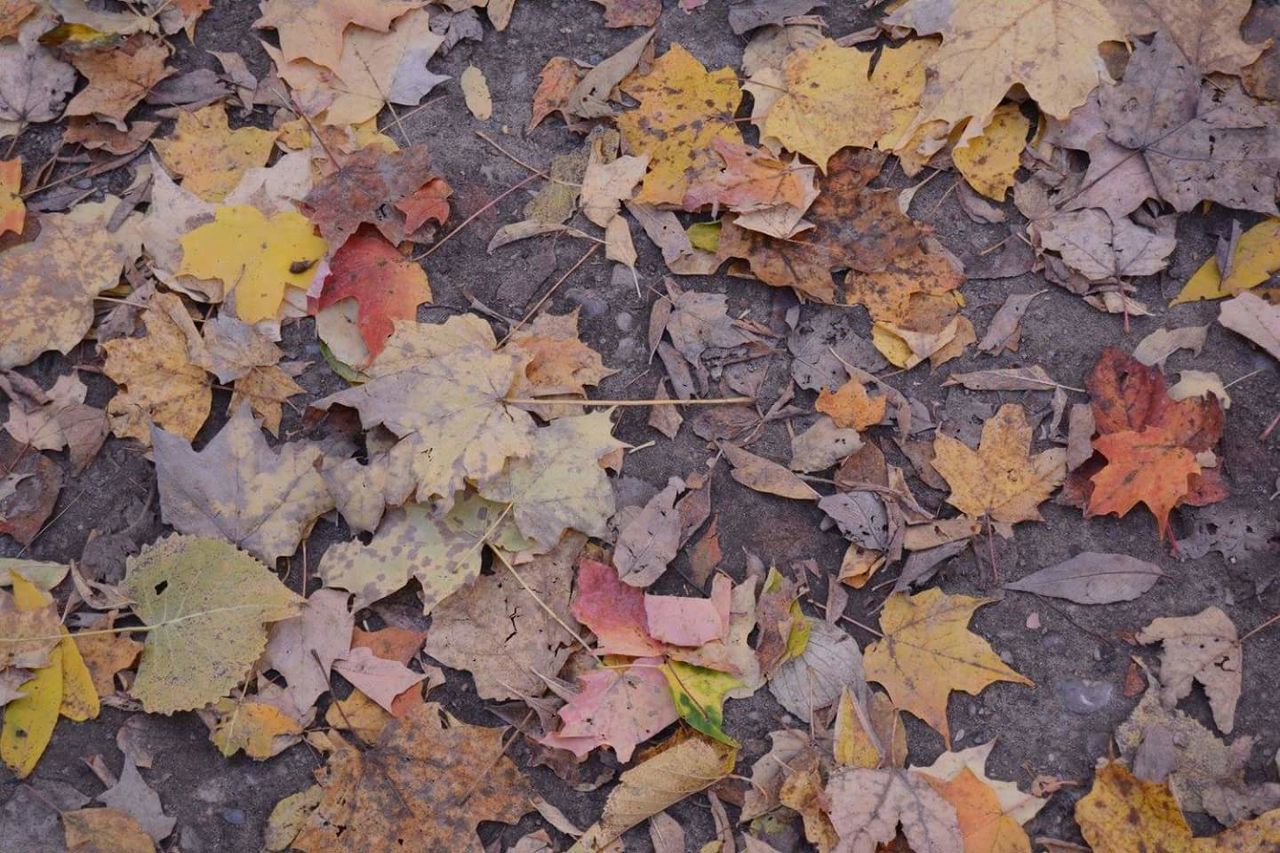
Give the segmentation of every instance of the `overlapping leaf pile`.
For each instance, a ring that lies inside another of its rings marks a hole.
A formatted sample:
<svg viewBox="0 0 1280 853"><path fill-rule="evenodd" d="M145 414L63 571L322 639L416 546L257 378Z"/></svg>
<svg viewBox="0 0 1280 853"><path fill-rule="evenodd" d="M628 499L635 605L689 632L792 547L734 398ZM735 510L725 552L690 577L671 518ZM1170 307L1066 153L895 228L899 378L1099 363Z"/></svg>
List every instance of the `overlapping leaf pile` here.
<svg viewBox="0 0 1280 853"><path fill-rule="evenodd" d="M1131 350L1105 347L1079 390L1032 364L953 373L945 383L979 393L1050 394L986 407L972 424L936 415L897 373L978 353L1017 354L1035 292L1009 294L980 339L960 290L973 264L995 279L1033 271L1123 320L1150 312L1139 289L1169 266L1181 224L1205 204L1274 217L1227 236L1172 303L1222 298L1221 324L1280 358L1278 51L1241 27L1280 28L1246 0L904 0L857 33L828 33L819 1L742 0L723 12L743 46L741 66L711 69L664 30L659 0L596 0L604 27L651 27L593 67L559 55L542 67L525 135L559 133L572 142L542 170L485 141L542 180L520 215L491 235L489 254L522 240L581 240L611 261L614 284L652 294L646 354L663 368L650 401L648 425L671 441L695 432L709 460L658 488L626 481L614 402L588 398L617 369L579 337L579 314L542 310L559 282L518 321L487 309L422 323L419 310L452 283L428 256L507 195L456 218L452 180L406 132L395 106L419 107L447 79L428 64L458 44L510 26L516 0L261 0L271 70L259 79L236 52L184 72L173 39L194 39L208 0L145 0L115 12L78 0L0 0L0 133L20 144L31 125L56 121L86 170L0 159L0 390L10 400L0 440L0 530L24 547L0 564L0 759L21 779L34 771L62 718L83 723L106 706L137 712L120 731L121 773L96 756L100 809L75 788L21 785L0 814L4 838L35 849L149 849L174 844L176 822L137 769L150 767L145 715L196 712L221 755L266 760L302 743L323 759L313 785L279 801L264 830L267 850L481 850L480 823L514 824L535 810L547 824L506 848L611 850L646 820L655 850L685 849L685 829L666 810L705 790L719 838L705 849L762 851L803 838L817 850L1028 851L1028 824L1065 782L1039 776L1029 792L985 772L995 741L955 751L948 707L952 693L1035 689L1037 684L969 624L994 599L943 591L934 577L966 549L1001 584L996 549L1057 493L1076 524L1146 505L1176 552L1174 510L1205 507L1183 552L1265 552L1273 534L1215 521L1231 478L1223 440L1231 394L1217 373L1189 369L1170 387L1163 366L1180 349L1201 354L1209 327L1160 328ZM1200 684L1219 732L1231 735L1244 682L1244 636L1217 605L1128 632L1135 646L1161 646L1157 673L1130 670L1125 695L1144 693L1074 811L1081 836L1096 849L1269 849L1280 846L1280 785L1246 783L1251 737L1228 743L1177 706ZM63 564L24 558L52 517L65 481L91 467L106 440L150 454L164 536L98 532ZM840 566L778 567L747 553L743 572L719 545L725 474L749 490L814 505L845 543ZM1097 606L1138 599L1168 574L1126 554L1085 552L1005 584L1005 590ZM967 217L1010 227L1006 262L954 256L909 209L923 184L946 171ZM578 792L616 780L596 821L584 831L538 794L522 766L544 766ZM765 689L787 715L745 777L733 709ZM510 98L470 64L455 87L477 123ZM455 719L444 683L468 686L510 730ZM776 317L729 309L755 282L780 290ZM128 168L130 178L90 201L59 186ZM670 277L645 281L633 224L657 247ZM285 361L287 327L318 344L323 364ZM310 533L322 517L351 534L309 560ZM850 598L893 584L863 623L845 615ZM100 409L76 369L115 383ZM1210 815L1224 831L1194 838L1184 812ZM75 359L48 388L42 378L52 352ZM731 277L728 297L696 284L721 270ZM721 14L712 4L683 0L674 14ZM919 183L902 192L884 186L897 169ZM768 459L785 422L790 457Z"/></svg>

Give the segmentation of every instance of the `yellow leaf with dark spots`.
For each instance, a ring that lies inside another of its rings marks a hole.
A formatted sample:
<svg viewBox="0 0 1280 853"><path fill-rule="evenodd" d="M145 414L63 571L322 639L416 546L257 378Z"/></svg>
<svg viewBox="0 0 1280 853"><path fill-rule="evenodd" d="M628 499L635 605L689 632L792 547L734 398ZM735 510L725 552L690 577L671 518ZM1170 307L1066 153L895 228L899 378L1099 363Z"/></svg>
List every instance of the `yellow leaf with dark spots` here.
<svg viewBox="0 0 1280 853"><path fill-rule="evenodd" d="M266 165L279 132L249 126L233 130L229 127L225 107L220 104L213 104L198 110L180 112L172 138L155 140L155 145L162 161L170 172L182 177L182 188L207 201L218 202L234 189L249 169Z"/></svg>

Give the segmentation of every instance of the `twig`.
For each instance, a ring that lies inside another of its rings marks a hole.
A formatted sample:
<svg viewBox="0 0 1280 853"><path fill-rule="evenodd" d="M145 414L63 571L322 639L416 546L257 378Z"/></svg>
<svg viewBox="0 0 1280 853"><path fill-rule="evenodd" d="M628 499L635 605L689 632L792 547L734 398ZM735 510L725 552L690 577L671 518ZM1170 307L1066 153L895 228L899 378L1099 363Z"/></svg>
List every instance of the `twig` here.
<svg viewBox="0 0 1280 853"><path fill-rule="evenodd" d="M1238 644L1242 644L1247 640L1272 625L1280 621L1280 613L1271 617L1248 632L1238 640Z"/></svg>
<svg viewBox="0 0 1280 853"><path fill-rule="evenodd" d="M567 624L537 593L532 590L524 579L516 570L500 549L491 547L490 550L516 579L524 589L549 616L578 642L586 652L603 666L603 662L599 656L574 629Z"/></svg>
<svg viewBox="0 0 1280 853"><path fill-rule="evenodd" d="M547 172L529 164L512 154L505 149L494 140L482 131L475 131L476 135L506 157L518 165L535 174L549 180L559 183L575 187L580 185L574 185L552 178Z"/></svg>
<svg viewBox="0 0 1280 853"><path fill-rule="evenodd" d="M746 396L720 398L692 398L687 400L675 399L645 399L641 400L631 399L559 399L553 398L531 399L515 399L507 398L502 401L510 405L536 405L555 404L630 407L672 405L720 405L750 403L755 402L754 398Z"/></svg>
<svg viewBox="0 0 1280 853"><path fill-rule="evenodd" d="M548 290L515 326L511 327L501 340L499 346L505 344L512 334L528 322L567 279L599 249L599 244L593 244ZM533 179L537 175L531 175L524 183Z"/></svg>
<svg viewBox="0 0 1280 853"><path fill-rule="evenodd" d="M421 261L432 254L470 224L474 220L497 204L509 195L522 188L540 176L533 174L509 188L469 216L460 224L432 246L423 252L410 258L411 261Z"/></svg>

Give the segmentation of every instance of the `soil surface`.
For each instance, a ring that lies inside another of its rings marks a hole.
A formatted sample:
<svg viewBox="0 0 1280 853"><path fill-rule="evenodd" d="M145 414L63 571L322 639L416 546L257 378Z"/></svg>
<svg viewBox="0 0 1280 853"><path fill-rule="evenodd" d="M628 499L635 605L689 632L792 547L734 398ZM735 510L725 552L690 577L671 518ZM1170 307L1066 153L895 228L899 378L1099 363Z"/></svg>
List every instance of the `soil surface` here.
<svg viewBox="0 0 1280 853"><path fill-rule="evenodd" d="M1083 519L1078 509L1048 503L1043 524L1020 524L1012 540L996 539L951 561L936 581L945 590L1000 599L977 613L972 627L1037 687L997 683L977 697L954 693L948 709L957 750L997 738L988 773L1026 786L1040 773L1078 782L1058 792L1027 831L1080 842L1071 809L1088 788L1095 761L1109 753L1111 733L1139 700L1121 692L1132 655L1154 663L1155 651L1125 641L1155 617L1193 614L1212 604L1223 608L1243 633L1280 610L1280 586L1269 583L1279 564L1274 549L1231 564L1216 554L1183 560L1159 544L1149 514ZM1033 417L1048 413L1048 393L971 393L942 385L951 371L1041 364L1057 381L1079 388L1104 345L1131 348L1154 329L1211 323L1207 345L1199 356L1179 351L1166 366L1168 376L1188 367L1216 372L1227 382L1251 375L1233 388L1221 455L1230 492L1223 514L1253 520L1275 517L1280 431L1258 440L1280 407L1280 380L1274 360L1215 323L1216 304L1162 307L1230 229L1231 213L1184 214L1173 262L1165 275L1143 281L1139 295L1155 316L1129 318L1100 313L1035 273L999 280L970 279L963 289L969 316L980 333L1008 294L1044 290L1024 317L1020 351L993 359L974 350L932 374L926 365L890 378L897 389L924 402L942 427L974 444L979 424L1004 401L1022 402ZM483 42L462 42L431 68L455 78L471 63L487 76L495 104L491 121L473 120L454 81L436 90L428 105L401 119L384 114L380 124L397 142L428 144L436 167L454 187L452 227L529 174L476 136L483 131L524 162L542 167L581 141L554 118L526 135L531 99L542 65L557 54L597 63L636 37L637 30L605 30L600 6L585 0L520 0L504 34L486 28ZM269 811L280 798L308 787L321 758L303 743L266 762L220 756L194 713L151 719L166 745L145 775L179 825L166 847L189 852L260 849ZM535 184L489 208L424 262L436 300L419 317L438 321L477 302L501 316L520 317L582 254L582 243L526 240L488 255L486 245L497 226L517 220ZM616 281L605 259L594 255L564 282L546 306L555 314L581 307L582 336L616 372L597 389L600 398L653 396L662 366L648 363L645 338L650 307L666 272L659 252L639 235L641 297L629 277ZM138 445L112 438L84 474L67 478L51 523L24 555L63 563L79 559L91 532L137 524L143 542L159 536L152 464ZM822 531L816 506L755 493L734 482L720 463L711 486L727 573L742 578L748 552L799 577L799 561L815 560L820 576L808 578L816 602L840 564L844 543L836 531ZM1131 604L1085 607L1002 591L992 575L989 547L1003 581L1016 579L1085 550L1125 553L1161 565L1168 578ZM1280 627L1251 638L1244 649L1245 688L1236 717L1236 732L1256 736L1249 778L1275 782L1280 733L1280 684L1271 676L1280 651ZM715 453L687 423L673 442L646 425L646 409L619 409L617 436L642 449L628 455L624 474L633 503L677 476L698 472ZM269 68L253 0L217 0L199 23L194 47L177 35L176 68L217 67L209 50L238 51L259 77ZM102 788L83 760L98 754L118 768L117 731L131 713L105 708L98 721L61 725L32 779L59 780L89 794ZM687 14L668 0L655 37L661 49L678 41L709 67L740 66L744 41L729 30L724 0ZM957 257L971 259L1009 235L1005 226L975 224L958 206L950 172L922 187L910 208ZM286 413L281 439L307 435L300 413L306 403L346 386L322 359L313 324L308 318L285 329L285 358L312 362L298 381L308 390ZM680 279L685 288L728 294L731 310L783 333L794 296L756 283L720 275ZM767 750L769 731L796 724L763 688L751 699L727 703L725 728L743 743L738 774ZM518 739L510 753L542 793L581 827L597 819L610 786L578 793L543 767L528 768L528 750ZM503 725L476 695L469 674L449 669L447 684L430 695L465 722ZM322 519L288 569L287 582L297 589L330 544L352 537L344 524ZM22 371L45 387L70 368L102 363L90 340L65 357L47 354ZM699 795L673 808L694 850L716 835L707 799ZM48 158L59 143L59 127L48 125L28 130L16 149L30 169ZM823 11L834 37L857 31L873 20L860 3L833 2ZM483 825L481 839L502 849L540 825L562 844L568 840L533 815L514 826ZM911 764L928 764L943 748L939 735L913 719L908 724ZM411 595L401 594L368 621L427 626ZM846 615L872 625L886 589L851 591ZM789 359L784 348L769 364L760 407L766 410L782 386ZM787 458L787 427L776 422L752 450L773 459ZM683 579L688 557L682 554L655 588L662 593L701 594ZM805 305L802 319L837 311L857 334L870 335L864 312ZM197 447L221 428L229 395L220 391ZM104 377L88 375L91 403L102 407L115 391ZM940 508L946 496L912 478L911 485L925 508ZM1174 533L1186 536L1199 509L1175 511ZM1183 707L1208 724L1208 706L1198 689ZM891 166L878 184L905 188L913 182ZM649 849L644 826L626 835L627 849ZM128 168L95 180L97 188L127 184ZM0 772L0 804L8 799L17 780ZM0 556L24 552L13 540L0 537ZM887 437L880 443L888 456L906 465ZM842 622L862 646L874 637ZM801 391L797 402L811 407L813 394ZM1234 214L1246 228L1257 218Z"/></svg>

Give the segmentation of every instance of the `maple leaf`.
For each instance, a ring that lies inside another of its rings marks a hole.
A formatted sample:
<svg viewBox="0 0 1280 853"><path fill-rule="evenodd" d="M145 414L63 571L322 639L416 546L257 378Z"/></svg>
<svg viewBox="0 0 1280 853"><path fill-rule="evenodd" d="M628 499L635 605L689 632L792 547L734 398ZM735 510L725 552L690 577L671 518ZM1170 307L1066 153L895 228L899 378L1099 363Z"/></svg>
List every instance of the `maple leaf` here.
<svg viewBox="0 0 1280 853"><path fill-rule="evenodd" d="M965 849L961 839L961 825L952 806L921 776L912 772L893 769L842 768L833 772L826 788L826 795L830 802L830 819L842 845L851 850L873 850L876 845L893 841L900 823L905 837L913 849L936 851L940 853L960 853Z"/></svg>
<svg viewBox="0 0 1280 853"><path fill-rule="evenodd" d="M1111 140L1141 158L1159 195L1180 212L1187 212L1206 199L1228 206L1276 215L1277 165L1280 161L1280 106L1253 100L1245 94L1236 80L1221 86L1203 83L1200 73L1179 57L1176 46L1160 31L1149 45L1138 43L1121 84L1099 90L1100 109ZM1150 105L1143 109L1133 109L1134 104Z"/></svg>
<svg viewBox="0 0 1280 853"><path fill-rule="evenodd" d="M55 450L68 449L73 473L79 473L94 459L109 430L109 423L103 410L85 404L88 389L75 373L60 376L47 392L18 373L0 374L0 389L12 399L8 420L4 425L5 430L18 441L41 450Z"/></svg>
<svg viewBox="0 0 1280 853"><path fill-rule="evenodd" d="M1009 681L1034 687L1034 683L1006 665L983 638L969 631L967 625L976 609L993 601L961 595L950 596L935 587L914 595L894 594L889 599L879 621L884 637L865 650L864 661L867 678L885 687L896 706L917 716L941 734L950 749L950 730L946 715L947 698L956 689L975 695L995 681Z"/></svg>
<svg viewBox="0 0 1280 853"><path fill-rule="evenodd" d="M415 0L261 0L261 16L253 25L259 28L273 28L277 30L282 55L289 61L304 58L337 71L347 28L354 27L387 32L395 20L421 4Z"/></svg>
<svg viewBox="0 0 1280 853"><path fill-rule="evenodd" d="M635 26L652 27L658 20L662 11L662 0L592 0L604 7L604 25L609 28L623 28Z"/></svg>
<svg viewBox="0 0 1280 853"><path fill-rule="evenodd" d="M26 216L25 204L20 194L22 175L22 159L0 160L0 238L9 233L22 234Z"/></svg>
<svg viewBox="0 0 1280 853"><path fill-rule="evenodd" d="M169 171L183 178L183 188L207 201L218 202L235 188L249 169L264 166L273 150L278 132L249 127L230 130L224 106L215 104L193 111L187 110L179 113L173 137L169 139L158 139L155 144L161 160Z"/></svg>
<svg viewBox="0 0 1280 853"><path fill-rule="evenodd" d="M570 95L578 84L580 75L577 64L570 58L556 55L549 60L539 73L539 84L532 98L531 115L525 131L530 132L553 112L560 112L563 118L568 121L567 109Z"/></svg>
<svg viewBox="0 0 1280 853"><path fill-rule="evenodd" d="M309 596L297 616L274 623L262 658L262 670L273 670L285 679L286 685L282 694L294 711L294 719L300 719L313 708L318 698L329 691L329 672L335 660L345 656L350 649L354 615L348 608L348 594L340 590L319 589Z"/></svg>
<svg viewBox="0 0 1280 853"><path fill-rule="evenodd" d="M427 70L427 62L444 42L444 37L431 31L429 11L414 7L394 21L389 33L361 27L351 29L342 40L341 53L333 70L305 59L290 61L275 47L264 43L263 47L274 62L281 78L292 90L297 104L307 115L317 116L320 124L342 128L370 121L388 103L416 105L437 85L448 78Z"/></svg>
<svg viewBox="0 0 1280 853"><path fill-rule="evenodd" d="M887 398L882 395L871 397L862 383L856 379L850 379L847 383L833 392L823 387L815 404L816 411L829 415L838 427L855 429L860 431L883 421L887 408Z"/></svg>
<svg viewBox="0 0 1280 853"><path fill-rule="evenodd" d="M941 782L953 781L966 770L979 782L994 794L1000 814L1011 819L1019 826L1026 823L1036 816L1048 802L1048 798L1023 793L1015 783L989 778L986 774L986 764L996 743L994 739L985 743L956 752L948 751L943 753L929 766L912 768L915 772Z"/></svg>
<svg viewBox="0 0 1280 853"><path fill-rule="evenodd" d="M445 727L438 704L420 706L387 730L375 748L363 752L339 740L329 763L315 772L324 794L291 846L303 852L355 847L375 853L409 850L453 850L480 853L484 849L475 833L481 821L516 822L533 807L528 802L537 795L512 761L500 752L505 730L453 722Z"/></svg>
<svg viewBox="0 0 1280 853"><path fill-rule="evenodd" d="M599 353L580 340L578 329L579 309L564 315L540 314L531 322L509 335L509 348L527 353L529 357L522 376L518 377L512 389L512 397L519 398L549 396L585 396L587 385L594 386L617 371L605 367ZM578 407L557 404L531 407L533 411L545 420L581 413Z"/></svg>
<svg viewBox="0 0 1280 853"><path fill-rule="evenodd" d="M131 692L149 713L170 713L198 708L223 696L245 678L267 644L265 624L294 616L302 600L288 589L261 563L222 540L172 535L144 549L138 556L128 558L122 589L134 602L134 613L147 627L144 649Z"/></svg>
<svg viewBox="0 0 1280 853"><path fill-rule="evenodd" d="M673 737L640 763L621 774L618 785L611 791L599 821L585 832L579 841L585 850L603 850L629 829L691 795L710 787L733 771L737 755L736 748L697 735L685 738Z"/></svg>
<svg viewBox="0 0 1280 853"><path fill-rule="evenodd" d="M946 296L965 283L965 275L960 265L949 253L934 250L923 242L890 258L881 268L869 271L851 270L845 275L845 302L850 305L863 304L876 324L891 324L897 326L920 323L914 316L920 299Z"/></svg>
<svg viewBox="0 0 1280 853"><path fill-rule="evenodd" d="M1217 299L1241 293L1267 281L1280 267L1280 219L1269 218L1244 231L1235 242L1229 260L1229 273L1224 277L1219 267L1219 260L1216 253L1205 260L1183 287L1170 306L1205 299Z"/></svg>
<svg viewBox="0 0 1280 853"><path fill-rule="evenodd" d="M1093 448L1107 458L1107 465L1091 477L1092 491L1086 509L1086 517L1113 514L1122 517L1138 503L1144 503L1156 519L1161 540L1169 533L1168 516L1170 511L1184 500L1191 491L1190 480L1202 470L1193 453L1165 428L1150 426L1139 432L1130 430L1101 435L1093 441Z"/></svg>
<svg viewBox="0 0 1280 853"><path fill-rule="evenodd" d="M1004 524L1041 519L1037 508L1065 478L1065 449L1056 448L1031 456L1032 431L1021 405L1007 403L985 422L979 447L976 452L959 440L939 432L935 438L933 466L953 490L947 501L970 517L990 517L993 521Z"/></svg>
<svg viewBox="0 0 1280 853"><path fill-rule="evenodd" d="M236 316L249 323L276 318L288 287L306 290L316 275L314 266L326 253L326 241L314 235L311 222L300 214L286 211L267 217L255 206L240 204L218 207L213 221L188 232L181 238L182 262L176 274L220 280L233 300Z"/></svg>
<svg viewBox="0 0 1280 853"><path fill-rule="evenodd" d="M1108 761L1096 771L1093 786L1089 793L1076 804L1075 817L1084 838L1095 850L1121 850L1143 845L1152 850L1185 850L1201 853L1268 849L1280 844L1280 809L1269 811L1253 820L1240 823L1214 836L1195 838L1177 802L1167 785L1138 778L1117 761Z"/></svg>
<svg viewBox="0 0 1280 853"><path fill-rule="evenodd" d="M275 706L259 701L236 701L224 697L200 715L212 724L211 741L225 758L229 758L242 751L250 758L261 761L272 757L299 742L303 727L299 722Z"/></svg>
<svg viewBox="0 0 1280 853"><path fill-rule="evenodd" d="M341 168L316 185L306 196L301 207L331 246L342 246L364 222L373 225L394 245L413 235L414 230L407 227L406 215L401 206L414 198L416 193L443 179L432 172L427 146L417 145L402 150L388 152L373 146L363 148L350 157Z"/></svg>
<svg viewBox="0 0 1280 853"><path fill-rule="evenodd" d="M762 136L775 138L783 147L804 155L826 173L831 156L846 146L870 148L891 128L891 118L881 92L869 84L871 54L824 39L815 46L794 51L787 57L782 69L782 91L771 94L773 101L761 125Z"/></svg>
<svg viewBox="0 0 1280 853"><path fill-rule="evenodd" d="M994 790L977 776L967 767L963 767L954 777L945 781L925 775L923 779L955 809L965 851L999 853L1024 853L1031 849L1029 837L1018 821L1003 812L1000 801Z"/></svg>
<svg viewBox="0 0 1280 853"><path fill-rule="evenodd" d="M718 171L719 162L711 146L716 138L741 145L742 137L732 118L742 97L735 73L727 67L712 73L679 44L673 44L667 52L655 61L648 73L625 81L622 90L640 102L639 108L618 115L617 125L630 152L649 156L649 172L635 200L640 203L681 205L691 183L691 176Z"/></svg>
<svg viewBox="0 0 1280 853"><path fill-rule="evenodd" d="M432 295L426 273L419 265L404 257L394 246L368 226L363 227L345 241L331 259L329 274L315 303L315 310L322 310L343 299L354 299L358 304L357 326L370 358L376 358L393 332L396 321L415 320L419 304L431 301Z"/></svg>
<svg viewBox="0 0 1280 853"><path fill-rule="evenodd" d="M477 693L483 698L504 700L539 694L545 685L541 678L558 672L569 657L573 637L563 626L574 626L569 604L574 562L586 539L578 534L568 534L551 552L515 569L501 559L495 573L477 578L471 585L452 594L432 610L432 627L423 650L444 665L473 674Z"/></svg>
<svg viewBox="0 0 1280 853"><path fill-rule="evenodd" d="M1007 191L1014 183L1014 175L1020 164L1020 156L1025 145L1030 123L1016 104L1003 104L996 108L990 121L980 135L972 138L952 152L953 162L970 186L983 195L998 201L1003 201Z"/></svg>
<svg viewBox="0 0 1280 853"><path fill-rule="evenodd" d="M209 415L212 402L212 383L204 368L191 360L190 346L200 340L194 324L179 296L166 293L155 295L142 317L148 334L140 338L118 338L101 344L107 358L102 371L124 389L109 401L106 409L116 436L133 438L148 445L153 424L192 441Z"/></svg>
<svg viewBox="0 0 1280 853"><path fill-rule="evenodd" d="M970 119L961 141L977 136L986 128L996 107L1015 84L1022 84L1044 113L1063 119L1086 99L1092 90L1108 79L1098 48L1103 42L1124 40L1123 32L1099 0L981 0L955 5L939 0L911 0L884 19L887 25L911 28L921 35L942 34L943 45L925 61L929 76L922 98L920 113L908 129L908 134L929 121L940 120L953 127Z"/></svg>
<svg viewBox="0 0 1280 853"><path fill-rule="evenodd" d="M1191 693L1193 680L1200 683L1208 697L1215 723L1225 734L1233 730L1236 705L1241 692L1243 661L1237 631L1230 618L1217 607L1208 607L1197 615L1182 617L1163 617L1155 619L1137 635L1138 641L1145 644L1163 642L1160 676L1163 682L1162 698L1171 707Z"/></svg>
<svg viewBox="0 0 1280 853"><path fill-rule="evenodd" d="M895 258L913 250L926 232L901 212L893 191L868 189L867 183L879 173L884 157L881 153L849 150L834 156L827 165L827 175L820 185L821 192L805 217L815 226L785 241L739 227L727 217L722 227L717 254L718 259L743 258L749 263L752 273L766 283L778 287L792 287L802 295L823 303L835 303L837 294L831 271L849 269L869 272L882 269Z"/></svg>
<svg viewBox="0 0 1280 853"><path fill-rule="evenodd" d="M275 451L267 443L246 405L237 409L220 432L201 450L196 452L184 438L153 427L152 438L162 515L165 521L183 533L224 538L272 565L278 557L292 554L317 517L333 507L333 500L315 467L323 452L315 445L288 442Z"/></svg>
<svg viewBox="0 0 1280 853"><path fill-rule="evenodd" d="M64 111L67 116L94 116L110 123L122 131L127 129L124 119L127 113L147 95L155 85L175 72L164 65L170 54L169 48L160 40L139 34L132 36L122 45L105 49L72 52L69 57L76 70L90 80L88 86L75 95Z"/></svg>
<svg viewBox="0 0 1280 853"><path fill-rule="evenodd" d="M0 44L0 120L27 124L53 121L61 115L63 105L76 84L76 71L72 66L62 61L34 38L22 36L15 40L6 40Z"/></svg>
<svg viewBox="0 0 1280 853"><path fill-rule="evenodd" d="M568 750L581 759L600 746L612 747L620 763L629 762L637 745L648 740L679 718L667 682L660 669L662 658L639 658L625 668L611 667L592 670L577 676L578 689L557 712L561 722L559 729L544 736L539 742L550 747Z"/></svg>
<svg viewBox="0 0 1280 853"><path fill-rule="evenodd" d="M50 213L41 217L41 231L35 240L6 249L0 255L0 323L6 331L0 341L0 370L26 365L47 349L67 353L82 340L93 324L93 297L117 284L125 264L141 254L137 239L137 219L131 216L113 232L106 227L119 205L119 199L110 195L102 202L83 203L67 214Z"/></svg>
<svg viewBox="0 0 1280 853"><path fill-rule="evenodd" d="M612 436L610 413L606 411L575 417L560 418L536 432L528 457L510 457L504 471L480 482L479 493L489 500L512 503L512 515L522 533L545 548L557 543L566 529L574 529L592 536L602 537L607 533L607 521L614 513L614 494L609 480L600 464L600 459L625 445Z"/></svg>
<svg viewBox="0 0 1280 853"><path fill-rule="evenodd" d="M1266 47L1265 43L1248 44L1241 37L1241 26L1251 7L1249 0L1115 0L1103 0L1104 4L1123 29L1131 35L1147 35L1157 32L1165 34L1178 49L1184 59L1204 74L1219 73L1239 76L1244 68L1254 62Z"/></svg>

